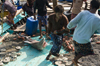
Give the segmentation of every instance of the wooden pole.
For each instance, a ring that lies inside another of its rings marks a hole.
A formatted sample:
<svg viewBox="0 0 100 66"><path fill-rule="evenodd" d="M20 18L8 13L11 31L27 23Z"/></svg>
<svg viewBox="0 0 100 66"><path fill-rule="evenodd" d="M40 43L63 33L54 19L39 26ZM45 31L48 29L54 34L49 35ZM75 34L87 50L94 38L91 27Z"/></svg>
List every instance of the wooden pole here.
<svg viewBox="0 0 100 66"><path fill-rule="evenodd" d="M0 42L2 42L3 41L5 37L9 35L8 31L5 35L0 38Z"/></svg>
<svg viewBox="0 0 100 66"><path fill-rule="evenodd" d="M52 0L53 2L53 9L57 4L57 0Z"/></svg>

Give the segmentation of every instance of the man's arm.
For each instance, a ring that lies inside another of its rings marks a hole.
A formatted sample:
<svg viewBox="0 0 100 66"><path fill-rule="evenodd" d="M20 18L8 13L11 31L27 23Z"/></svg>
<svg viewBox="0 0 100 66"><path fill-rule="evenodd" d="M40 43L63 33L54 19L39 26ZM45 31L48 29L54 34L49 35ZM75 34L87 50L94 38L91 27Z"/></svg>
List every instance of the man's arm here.
<svg viewBox="0 0 100 66"><path fill-rule="evenodd" d="M73 1L71 5L70 10L67 12L70 13L71 12L73 5L74 0Z"/></svg>
<svg viewBox="0 0 100 66"><path fill-rule="evenodd" d="M49 15L48 22L48 31L47 29L48 35L50 34L52 29L51 30L52 26L51 20Z"/></svg>
<svg viewBox="0 0 100 66"><path fill-rule="evenodd" d="M52 9L53 8L49 5L48 0L46 0L46 6L47 6Z"/></svg>
<svg viewBox="0 0 100 66"><path fill-rule="evenodd" d="M98 33L100 33L100 26L99 26L97 30ZM100 25L100 24L97 24L99 25Z"/></svg>
<svg viewBox="0 0 100 66"><path fill-rule="evenodd" d="M29 4L28 0L27 1L27 6L29 6Z"/></svg>
<svg viewBox="0 0 100 66"><path fill-rule="evenodd" d="M14 5L14 1L12 0L11 0L13 5Z"/></svg>
<svg viewBox="0 0 100 66"><path fill-rule="evenodd" d="M84 10L87 10L87 1L85 1L85 6Z"/></svg>
<svg viewBox="0 0 100 66"><path fill-rule="evenodd" d="M71 29L77 26L77 25L80 21L81 18L83 14L83 12L80 12L75 18L71 20L67 26L68 29Z"/></svg>
<svg viewBox="0 0 100 66"><path fill-rule="evenodd" d="M36 11L37 5L37 1L35 1L34 8L34 13L33 17L34 15L34 20L36 20Z"/></svg>

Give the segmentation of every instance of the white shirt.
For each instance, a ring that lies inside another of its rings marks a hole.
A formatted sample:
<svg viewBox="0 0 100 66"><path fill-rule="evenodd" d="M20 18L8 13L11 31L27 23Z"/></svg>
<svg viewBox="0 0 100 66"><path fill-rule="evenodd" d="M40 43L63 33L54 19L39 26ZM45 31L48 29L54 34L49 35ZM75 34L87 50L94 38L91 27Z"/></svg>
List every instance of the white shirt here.
<svg viewBox="0 0 100 66"><path fill-rule="evenodd" d="M82 44L90 42L90 39L91 37L94 33L96 31L100 33L100 16L98 14L94 14L86 10L81 12L75 17L75 18L71 20L67 26L68 29L75 28L73 27L77 26L75 29L73 36L73 40L75 40L77 42Z"/></svg>

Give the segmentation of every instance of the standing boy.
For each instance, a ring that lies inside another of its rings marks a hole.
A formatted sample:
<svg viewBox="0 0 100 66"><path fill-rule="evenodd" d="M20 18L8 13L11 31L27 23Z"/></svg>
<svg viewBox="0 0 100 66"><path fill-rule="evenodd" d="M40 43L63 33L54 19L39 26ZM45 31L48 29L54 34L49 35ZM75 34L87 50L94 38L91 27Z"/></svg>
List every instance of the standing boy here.
<svg viewBox="0 0 100 66"><path fill-rule="evenodd" d="M77 66L78 66L77 63L78 63L78 59L82 58L81 57L89 55L94 54L91 44L90 37L91 39L91 37L94 33L96 31L100 33L100 16L97 14L95 14L97 9L99 8L99 2L95 0L92 0L90 4L90 10L89 11L87 10L80 12L75 18L71 20L67 26L68 29L75 28L73 27L77 26L75 29L73 37L75 49L75 57L72 62Z"/></svg>
<svg viewBox="0 0 100 66"><path fill-rule="evenodd" d="M48 26L49 24L48 29L48 34L52 33L51 34L53 39L53 45L47 57L46 56L46 60L49 60L49 58L51 55L58 56L59 56L59 52L61 48L63 40L63 33L66 33L64 32L68 33L69 31L70 30L65 30L66 27L68 23L69 22L67 17L63 14L64 10L64 8L60 5L58 5L54 8L54 12L56 13L53 13L49 16L48 21Z"/></svg>
<svg viewBox="0 0 100 66"><path fill-rule="evenodd" d="M39 24L40 36L40 40L42 37L41 28L42 24L44 24L46 31L47 34L47 10L46 6L47 6L52 9L52 7L48 4L48 0L36 0L34 8L34 18L36 21L36 9L38 9L38 16Z"/></svg>

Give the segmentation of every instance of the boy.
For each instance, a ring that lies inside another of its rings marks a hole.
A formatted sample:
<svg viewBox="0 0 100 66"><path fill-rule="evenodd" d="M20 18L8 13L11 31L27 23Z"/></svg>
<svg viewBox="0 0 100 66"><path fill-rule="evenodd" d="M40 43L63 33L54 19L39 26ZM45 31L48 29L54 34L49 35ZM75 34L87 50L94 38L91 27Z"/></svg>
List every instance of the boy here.
<svg viewBox="0 0 100 66"><path fill-rule="evenodd" d="M52 9L52 7L48 4L48 0L36 0L34 8L34 18L36 21L36 9L38 9L38 16L39 24L40 36L40 40L42 37L41 28L42 22L45 27L46 31L47 34L47 14L46 16L47 12L46 6L47 6Z"/></svg>
<svg viewBox="0 0 100 66"><path fill-rule="evenodd" d="M33 10L34 12L33 8L35 0L27 0L27 3L24 4L22 8L24 12L23 16L24 14L25 16L25 11L29 16L33 16L34 14Z"/></svg>
<svg viewBox="0 0 100 66"><path fill-rule="evenodd" d="M4 4L3 3L4 7L3 6L4 10L7 9L9 11L8 16L9 21L8 19L8 21L12 24L13 24L13 25L16 30L16 25L14 24L14 20L13 20L16 14L17 10L15 6L10 2L7 0L1 0Z"/></svg>
<svg viewBox="0 0 100 66"><path fill-rule="evenodd" d="M66 33L64 32L68 33L69 31L70 30L65 30L66 27L68 23L69 22L67 17L63 14L64 10L64 8L60 5L58 5L54 8L54 12L56 13L53 13L49 16L48 21L48 26L49 24L48 29L48 34L52 33L51 34L53 39L53 45L47 57L46 56L46 60L49 60L49 58L51 55L58 56L59 56L59 52L61 48L63 40L63 33Z"/></svg>
<svg viewBox="0 0 100 66"><path fill-rule="evenodd" d="M67 26L68 29L75 28L73 27L77 26L75 29L73 37L75 49L75 57L72 62L77 66L78 66L77 63L78 63L78 59L79 59L84 56L91 55L95 54L94 53L92 48L90 39L91 37L94 33L96 31L100 33L100 16L97 14L95 14L97 9L99 8L99 2L95 0L92 0L90 4L90 10L89 11L87 10L81 12L72 20L71 20Z"/></svg>

